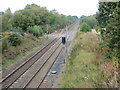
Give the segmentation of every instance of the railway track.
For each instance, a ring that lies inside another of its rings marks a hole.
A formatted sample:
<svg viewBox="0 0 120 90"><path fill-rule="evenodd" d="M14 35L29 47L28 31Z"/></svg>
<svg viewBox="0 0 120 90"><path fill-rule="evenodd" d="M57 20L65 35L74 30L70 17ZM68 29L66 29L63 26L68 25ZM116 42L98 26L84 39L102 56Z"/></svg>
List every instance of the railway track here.
<svg viewBox="0 0 120 90"><path fill-rule="evenodd" d="M56 44L52 45L54 46L50 48L49 51L46 52L34 65L29 68L29 70L28 70L17 80L15 81L17 82L13 82L15 83L11 85L10 88L26 88L27 87L28 89L28 86L32 88L37 88L38 84L42 81L38 81L42 79L42 76L43 78L46 72L45 69L49 69L48 65L49 66L52 66L53 61L54 61L57 56L56 56L53 54L57 52L56 51L59 47L61 43L60 41L57 41ZM51 56L53 58L54 59L50 60ZM35 84L31 84L34 86L29 85L29 84L33 83ZM38 80L38 78L35 77L38 76L39 78ZM35 80L34 81L35 78L37 79Z"/></svg>
<svg viewBox="0 0 120 90"><path fill-rule="evenodd" d="M39 88L42 83L44 80L47 74L53 65L56 60L56 59L61 51L63 47L63 45L62 45L60 40L59 39L55 39L53 40L48 44L41 49L37 52L31 57L22 64L17 68L14 70L4 78L1 80L2 88L6 90L6 89L11 88ZM70 35L72 32L72 26L73 28L75 24L74 24L69 27L70 28L71 28L69 32Z"/></svg>
<svg viewBox="0 0 120 90"><path fill-rule="evenodd" d="M77 28L79 24L77 23L76 23L74 24L71 26L70 25L69 32L69 37L67 37L66 39L67 41L71 40L71 39L70 35L71 36L74 34L72 33L76 33L72 31L76 29L77 29ZM43 81L46 80L46 78L48 74L48 72L49 74L52 68L52 67L51 67L46 74L43 79L38 88L45 88L44 85L45 82ZM46 88L50 88L51 86L48 85ZM68 47L70 44L70 43L66 43ZM57 59L53 62L56 63L56 61ZM34 85L34 83L30 84L32 85ZM27 87L27 88L31 88L32 87ZM65 31L64 33L66 33ZM52 65L53 66L55 64ZM31 86L33 87L35 86ZM40 76L40 75L39 74L39 76ZM38 76L38 78L39 78L39 77ZM52 83L52 82L51 81L51 83Z"/></svg>
<svg viewBox="0 0 120 90"><path fill-rule="evenodd" d="M61 43L59 43L57 47L54 51L46 61L46 62L40 69L34 77L34 78L31 79L30 82L28 82L26 86L23 88L39 88L39 87L42 83L44 80L44 79L51 68L56 60L56 59L61 51L62 49L63 48ZM39 79L38 80L38 78L39 78Z"/></svg>
<svg viewBox="0 0 120 90"><path fill-rule="evenodd" d="M11 84L15 82L23 73L27 70L41 57L51 46L55 44L55 42L59 39L55 39L53 40L48 44L41 49L37 52L31 57L29 58L23 63L10 73L0 81L0 84L2 84L2 88L9 88Z"/></svg>

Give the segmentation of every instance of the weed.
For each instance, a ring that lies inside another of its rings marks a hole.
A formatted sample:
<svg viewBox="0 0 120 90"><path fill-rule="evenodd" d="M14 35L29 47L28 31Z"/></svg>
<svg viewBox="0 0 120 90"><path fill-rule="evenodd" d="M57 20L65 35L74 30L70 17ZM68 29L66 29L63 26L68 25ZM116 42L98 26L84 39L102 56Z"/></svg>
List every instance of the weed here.
<svg viewBox="0 0 120 90"><path fill-rule="evenodd" d="M5 70L11 67L15 64L25 59L27 55L31 54L32 52L37 50L37 49L41 47L42 44L48 41L49 40L45 38L39 39L35 38L33 35L29 35L29 36L24 38L23 40L22 38L22 41L20 45L16 47L9 45L8 44L9 49L8 47L4 52L3 54L2 52L2 69Z"/></svg>
<svg viewBox="0 0 120 90"><path fill-rule="evenodd" d="M103 61L103 57L97 56L96 53L96 48L98 45L96 42L100 41L99 40L95 34L91 33L83 33L77 32L75 39L77 41L73 43L72 48L68 61L68 65L67 65L65 70L63 74L63 77L62 82L60 87L65 88L91 88L102 87L103 85L101 81L102 76L99 76L100 72L101 72L100 68L101 64Z"/></svg>

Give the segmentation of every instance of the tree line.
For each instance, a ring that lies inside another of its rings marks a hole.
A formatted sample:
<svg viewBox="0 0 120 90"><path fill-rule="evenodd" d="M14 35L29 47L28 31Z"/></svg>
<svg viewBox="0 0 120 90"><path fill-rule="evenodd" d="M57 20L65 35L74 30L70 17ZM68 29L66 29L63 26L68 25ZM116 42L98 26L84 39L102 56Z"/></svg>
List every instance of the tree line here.
<svg viewBox="0 0 120 90"><path fill-rule="evenodd" d="M98 22L96 18L96 15L84 16L83 14L80 18L80 28L82 32L90 32L92 28L93 29L95 28L98 27Z"/></svg>
<svg viewBox="0 0 120 90"><path fill-rule="evenodd" d="M55 30L63 28L67 25L73 22L77 19L78 19L77 16L69 16L71 15L67 16L62 14L59 14L56 10L52 10L50 11L45 7L41 7L35 4L27 4L24 9L16 11L13 13L12 14L10 8L9 8L4 12L0 12L0 20L2 28L1 28L3 32L8 31L12 31L16 30L16 29L20 31L29 32L31 33L34 32L34 34L38 32L41 33L42 31L42 33L46 32L46 24L48 24L48 26L49 32L53 32ZM31 32L30 29L34 30ZM35 29L37 28L38 30Z"/></svg>
<svg viewBox="0 0 120 90"><path fill-rule="evenodd" d="M12 13L10 8L9 8L4 12L1 11L0 14L0 31L5 32L15 32L5 40L0 40L0 43L2 43L4 47L3 46L3 50L6 49L6 45L9 43L13 46L19 46L22 41L21 34L23 38L25 33L29 33L33 35L38 38L39 37L43 35L45 33L51 33L55 31L55 30L59 30L63 28L77 20L79 18L76 16L70 16L72 15L67 16L62 14L60 14L55 10L53 10L49 11L46 7L42 7L35 4L27 4L24 9L18 10L13 13Z"/></svg>

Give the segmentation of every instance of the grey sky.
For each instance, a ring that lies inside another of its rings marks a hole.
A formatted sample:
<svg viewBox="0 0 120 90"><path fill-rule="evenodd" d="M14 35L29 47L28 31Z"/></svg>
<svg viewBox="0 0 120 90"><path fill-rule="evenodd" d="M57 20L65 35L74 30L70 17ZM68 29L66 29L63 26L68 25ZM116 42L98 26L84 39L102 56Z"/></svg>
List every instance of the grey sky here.
<svg viewBox="0 0 120 90"><path fill-rule="evenodd" d="M56 9L60 14L70 15L74 15L80 17L78 16L85 15L92 15L96 13L98 6L98 0L2 0L0 3L0 11L4 11L9 7L10 7L12 12L16 11L17 10L22 9L26 6L24 5L30 4L34 4L32 3L39 5L39 6L43 6L47 7L48 10Z"/></svg>

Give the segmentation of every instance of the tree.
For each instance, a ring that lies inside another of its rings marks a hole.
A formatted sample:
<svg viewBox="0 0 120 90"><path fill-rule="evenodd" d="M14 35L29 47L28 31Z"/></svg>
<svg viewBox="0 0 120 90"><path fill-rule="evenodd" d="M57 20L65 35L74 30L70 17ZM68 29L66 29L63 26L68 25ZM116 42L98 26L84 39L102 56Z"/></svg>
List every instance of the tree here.
<svg viewBox="0 0 120 90"><path fill-rule="evenodd" d="M0 16L2 17L1 21L2 19L1 23L2 25L0 25L1 26L2 26L2 31L5 31L11 28L12 27L11 22L12 14L10 8L9 8L5 11L6 12L1 15Z"/></svg>
<svg viewBox="0 0 120 90"><path fill-rule="evenodd" d="M80 21L80 23L83 23L84 22L88 24L88 26L89 24L91 28L95 28L98 24L98 20L97 22L95 15L87 16L83 16L85 15L81 16Z"/></svg>
<svg viewBox="0 0 120 90"><path fill-rule="evenodd" d="M22 28L22 30L26 31L28 26L33 26L34 24L34 19L33 21L34 14L29 10L20 10L18 14L18 12L14 14L14 15L12 19L12 23L13 27L18 27Z"/></svg>
<svg viewBox="0 0 120 90"><path fill-rule="evenodd" d="M103 27L107 27L105 26L109 23L109 19L113 16L114 10L116 7L117 3L115 2L99 2L99 8L97 9L100 11L96 13L96 17L99 23L100 27L105 28Z"/></svg>
<svg viewBox="0 0 120 90"><path fill-rule="evenodd" d="M9 8L7 9L6 9L5 13L12 15L11 9Z"/></svg>
<svg viewBox="0 0 120 90"><path fill-rule="evenodd" d="M34 9L39 8L41 7L35 4L30 4L32 5L28 4L27 4L24 9Z"/></svg>
<svg viewBox="0 0 120 90"><path fill-rule="evenodd" d="M56 12L54 13L51 12L50 17L50 23L51 25L55 25L59 24L60 20L60 15L57 13Z"/></svg>
<svg viewBox="0 0 120 90"><path fill-rule="evenodd" d="M15 28L20 28L24 31L27 31L27 29L30 25L30 27L37 25L35 26L39 26L43 29L41 30L46 30L46 24L49 24L49 30L52 30L53 31L57 29L63 28L67 25L75 21L76 19L77 21L77 16L66 16L62 14L59 14L56 10L48 11L46 7L41 7L35 4L27 4L24 9L16 11L12 16L12 14L10 8L8 8L5 12L5 14L1 12L2 16L3 14L3 18L4 20L2 26L3 24L3 29L6 30L10 29L11 27L9 26L12 26L12 31Z"/></svg>
<svg viewBox="0 0 120 90"><path fill-rule="evenodd" d="M29 26L40 25L41 26L42 25L43 26L47 24L48 22L49 24L49 17L48 19L49 14L48 10L44 7L40 7L35 4L31 4L33 5L27 5L25 9L17 11L17 13L16 11L12 20L12 23L14 27L19 27L23 29L25 32Z"/></svg>
<svg viewBox="0 0 120 90"><path fill-rule="evenodd" d="M101 28L103 28L100 30L103 40L109 44L106 46L110 48L109 53L110 53L110 57L116 56L116 57L120 58L120 2L100 2L99 5L99 12L97 14L97 19ZM104 27L106 29L103 29Z"/></svg>
<svg viewBox="0 0 120 90"><path fill-rule="evenodd" d="M114 13L113 13L111 18L110 18L108 22L109 22L106 27L106 32L105 30L106 34L106 38L109 38L109 46L112 51L115 51L116 55L116 56L120 58L120 3L117 3L115 10L114 8Z"/></svg>
<svg viewBox="0 0 120 90"><path fill-rule="evenodd" d="M90 26L86 23L82 23L80 27L80 30L83 32L90 32L91 30Z"/></svg>

